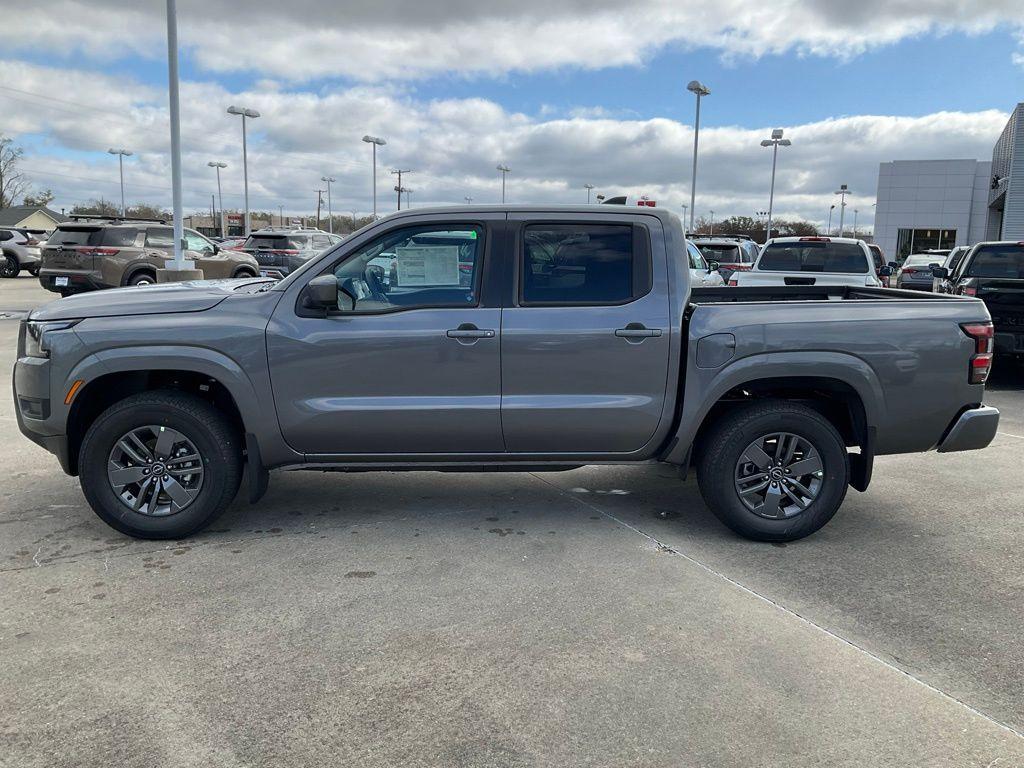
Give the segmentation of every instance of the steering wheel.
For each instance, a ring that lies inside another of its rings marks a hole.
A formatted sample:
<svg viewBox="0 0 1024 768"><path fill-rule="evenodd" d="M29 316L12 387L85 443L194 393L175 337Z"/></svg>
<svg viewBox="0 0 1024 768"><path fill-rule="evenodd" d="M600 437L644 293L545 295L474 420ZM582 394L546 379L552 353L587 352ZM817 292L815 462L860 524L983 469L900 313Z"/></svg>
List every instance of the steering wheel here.
<svg viewBox="0 0 1024 768"><path fill-rule="evenodd" d="M371 297L376 301L387 303L388 300L386 295L388 289L384 281L384 272L382 267L375 265L370 265L365 268L364 274L365 276L365 284Z"/></svg>

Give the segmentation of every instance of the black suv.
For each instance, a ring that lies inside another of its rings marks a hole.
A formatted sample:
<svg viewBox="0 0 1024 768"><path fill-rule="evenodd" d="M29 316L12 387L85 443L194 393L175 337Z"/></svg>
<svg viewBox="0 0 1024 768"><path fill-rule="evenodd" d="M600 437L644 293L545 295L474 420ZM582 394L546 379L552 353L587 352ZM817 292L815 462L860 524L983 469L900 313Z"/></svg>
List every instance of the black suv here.
<svg viewBox="0 0 1024 768"><path fill-rule="evenodd" d="M164 220L90 217L81 216L58 226L43 248L39 279L42 286L63 296L86 291L123 286L150 284L156 282L156 273L173 254L173 227ZM194 230L184 229L184 235L189 256L207 279L243 277L255 277L260 270L255 258L239 251L225 250Z"/></svg>
<svg viewBox="0 0 1024 768"><path fill-rule="evenodd" d="M251 233L240 249L254 256L258 262L260 274L265 277L282 278L328 248L341 242L341 237L316 229L285 227L267 227Z"/></svg>

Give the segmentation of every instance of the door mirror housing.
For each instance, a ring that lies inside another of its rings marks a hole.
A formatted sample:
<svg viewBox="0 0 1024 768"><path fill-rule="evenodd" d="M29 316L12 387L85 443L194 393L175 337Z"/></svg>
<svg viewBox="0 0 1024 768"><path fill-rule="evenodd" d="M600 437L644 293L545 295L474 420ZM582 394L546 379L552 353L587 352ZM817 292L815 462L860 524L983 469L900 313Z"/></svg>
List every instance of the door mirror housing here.
<svg viewBox="0 0 1024 768"><path fill-rule="evenodd" d="M325 311L338 307L338 296L339 288L337 278L331 273L314 277L306 286L306 304L312 308Z"/></svg>
<svg viewBox="0 0 1024 768"><path fill-rule="evenodd" d="M890 261L889 263L888 261L888 266L893 270L898 270L900 267L899 263L895 261Z"/></svg>
<svg viewBox="0 0 1024 768"><path fill-rule="evenodd" d="M937 266L931 268L931 273L934 278L943 279L948 279L950 273L949 272L948 268Z"/></svg>
<svg viewBox="0 0 1024 768"><path fill-rule="evenodd" d="M720 262L712 260L708 262L708 273L714 272L720 269Z"/></svg>
<svg viewBox="0 0 1024 768"><path fill-rule="evenodd" d="M880 268L879 273L879 277L891 277L893 273L893 267L888 265Z"/></svg>

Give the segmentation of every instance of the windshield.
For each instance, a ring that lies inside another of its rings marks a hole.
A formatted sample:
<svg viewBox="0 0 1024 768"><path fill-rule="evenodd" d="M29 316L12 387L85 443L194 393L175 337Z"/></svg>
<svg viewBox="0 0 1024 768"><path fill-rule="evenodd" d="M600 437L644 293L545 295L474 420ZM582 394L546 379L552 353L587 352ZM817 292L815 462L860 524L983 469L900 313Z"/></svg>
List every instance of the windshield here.
<svg viewBox="0 0 1024 768"><path fill-rule="evenodd" d="M840 243L821 241L777 242L765 247L756 269L767 271L838 273L860 274L868 272L868 261L860 245L855 243Z"/></svg>
<svg viewBox="0 0 1024 768"><path fill-rule="evenodd" d="M740 246L737 244L708 244L698 243L697 246L707 259L724 263L738 263L741 261L740 254Z"/></svg>
<svg viewBox="0 0 1024 768"><path fill-rule="evenodd" d="M1012 279L1024 279L1024 246L1014 244L1010 245L984 246L977 250L967 270L967 275L973 277Z"/></svg>

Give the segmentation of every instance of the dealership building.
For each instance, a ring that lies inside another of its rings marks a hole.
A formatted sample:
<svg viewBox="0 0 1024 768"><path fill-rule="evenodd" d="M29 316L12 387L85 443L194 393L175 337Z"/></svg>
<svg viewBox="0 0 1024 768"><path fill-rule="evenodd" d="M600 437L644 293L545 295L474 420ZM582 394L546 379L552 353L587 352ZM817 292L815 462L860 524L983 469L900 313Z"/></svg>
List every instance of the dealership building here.
<svg viewBox="0 0 1024 768"><path fill-rule="evenodd" d="M876 203L874 238L888 256L902 260L909 254L936 248L946 248L988 240L1024 240L1024 102L1017 105L994 147L991 160L936 160L884 162L880 164Z"/></svg>

